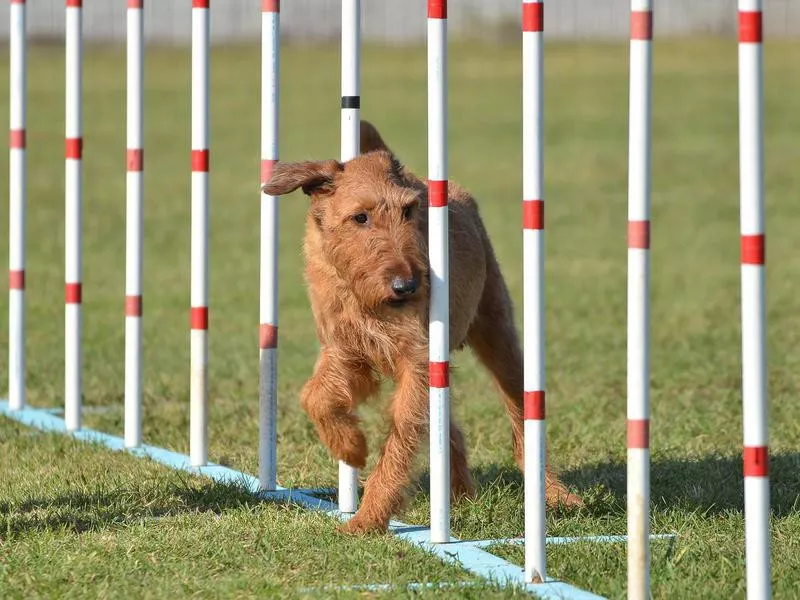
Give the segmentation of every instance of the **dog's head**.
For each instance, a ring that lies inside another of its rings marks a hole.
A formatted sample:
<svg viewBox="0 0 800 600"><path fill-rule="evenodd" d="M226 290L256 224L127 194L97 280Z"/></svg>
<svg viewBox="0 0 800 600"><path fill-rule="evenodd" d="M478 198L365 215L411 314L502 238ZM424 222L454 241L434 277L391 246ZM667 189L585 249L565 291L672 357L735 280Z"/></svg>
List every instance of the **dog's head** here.
<svg viewBox="0 0 800 600"><path fill-rule="evenodd" d="M275 164L270 179L262 185L262 191L271 195L287 194L299 188L311 198L309 213L325 259L347 283L361 304L372 309L387 305L396 309L404 306L417 305L427 292L427 259L419 220L420 190L406 182L401 164L385 146L378 135L379 147L344 163L333 160ZM367 124L367 130L377 136L377 131ZM362 141L365 129L362 124Z"/></svg>

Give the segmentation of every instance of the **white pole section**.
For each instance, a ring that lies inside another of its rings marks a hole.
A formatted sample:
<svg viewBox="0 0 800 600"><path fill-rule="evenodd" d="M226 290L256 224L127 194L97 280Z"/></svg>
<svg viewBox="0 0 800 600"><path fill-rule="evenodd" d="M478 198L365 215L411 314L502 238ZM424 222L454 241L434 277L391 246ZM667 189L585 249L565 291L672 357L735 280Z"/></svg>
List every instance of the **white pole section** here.
<svg viewBox="0 0 800 600"><path fill-rule="evenodd" d="M431 543L446 543L450 541L450 452L449 419L449 239L447 152L447 0L428 0L428 179L429 253L431 289L429 327L430 431L430 481Z"/></svg>
<svg viewBox="0 0 800 600"><path fill-rule="evenodd" d="M342 0L341 76L341 161L348 161L359 154L360 128L360 0ZM355 513L358 503L358 470L339 460L338 491L339 510L344 513Z"/></svg>
<svg viewBox="0 0 800 600"><path fill-rule="evenodd" d="M81 429L81 363L82 239L81 225L82 221L82 15L82 0L66 0L66 92L65 189L65 421L68 432Z"/></svg>
<svg viewBox="0 0 800 600"><path fill-rule="evenodd" d="M524 329L524 496L525 522L525 578L527 582L543 582L546 577L545 463L545 346L544 293L544 252L543 85L543 2L539 0L524 0L522 7L523 69L523 245L524 293L523 311Z"/></svg>
<svg viewBox="0 0 800 600"><path fill-rule="evenodd" d="M208 397L207 374L208 348L208 221L209 199L208 189L209 165L209 0L192 0L191 142L192 154L191 197L191 310L190 455L192 466L204 466L208 460Z"/></svg>
<svg viewBox="0 0 800 600"><path fill-rule="evenodd" d="M769 512L770 508L767 407L765 284L765 240L764 207L762 9L762 0L739 0L739 87L740 153L741 264L743 417L743 453L747 598L763 600L771 597Z"/></svg>
<svg viewBox="0 0 800 600"><path fill-rule="evenodd" d="M260 376L259 399L259 481L261 490L276 490L277 481L277 365L278 317L278 198L262 193L261 199L260 312L259 351ZM261 182L269 180L273 166L278 159L278 134L280 30L279 0L262 0L261 93Z"/></svg>
<svg viewBox="0 0 800 600"><path fill-rule="evenodd" d="M142 441L142 299L143 193L143 0L128 0L127 9L127 96L126 219L126 284L125 319L125 447L138 447Z"/></svg>
<svg viewBox="0 0 800 600"><path fill-rule="evenodd" d="M645 600L650 597L649 506L650 502L649 463L649 431L650 417L649 394L649 319L650 255L651 133L653 0L631 0L629 135L628 242L627 409L627 496L628 538L628 599Z"/></svg>
<svg viewBox="0 0 800 600"><path fill-rule="evenodd" d="M26 32L26 6L24 0L12 0L10 7L10 82L9 189L9 392L9 402L11 410L19 410L25 407L26 399L25 335L25 256L26 234L26 111L27 97Z"/></svg>

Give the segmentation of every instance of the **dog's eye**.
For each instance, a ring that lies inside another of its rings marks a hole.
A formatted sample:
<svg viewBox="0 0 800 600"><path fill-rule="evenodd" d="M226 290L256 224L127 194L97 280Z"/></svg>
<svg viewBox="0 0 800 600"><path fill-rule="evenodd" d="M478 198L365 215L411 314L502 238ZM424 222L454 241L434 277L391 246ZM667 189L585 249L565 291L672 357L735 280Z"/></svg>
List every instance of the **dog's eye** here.
<svg viewBox="0 0 800 600"><path fill-rule="evenodd" d="M361 224L365 224L368 220L368 215L365 213L359 213L353 217L356 223Z"/></svg>
<svg viewBox="0 0 800 600"><path fill-rule="evenodd" d="M413 214L413 209L414 209L413 205L408 205L403 208L403 218L406 220L410 220Z"/></svg>

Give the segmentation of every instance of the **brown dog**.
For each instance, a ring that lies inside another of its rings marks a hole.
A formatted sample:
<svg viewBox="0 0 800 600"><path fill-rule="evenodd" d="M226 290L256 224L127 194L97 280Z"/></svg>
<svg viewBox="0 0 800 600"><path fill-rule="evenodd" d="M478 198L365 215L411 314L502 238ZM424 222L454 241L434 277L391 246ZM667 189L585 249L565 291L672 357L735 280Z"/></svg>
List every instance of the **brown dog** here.
<svg viewBox="0 0 800 600"><path fill-rule="evenodd" d="M390 429L376 467L367 480L361 507L343 529L352 532L386 529L390 517L401 508L418 444L428 425L428 320L427 185L401 165L370 123L361 122L361 155L343 164L335 160L277 164L262 190L272 195L286 194L300 188L311 197L304 244L307 283L321 349L313 375L302 389L301 404L334 457L358 468L364 468L368 449L355 412L358 405L378 392L378 376L390 378L397 384L388 412ZM453 350L469 345L492 374L499 387L512 427L514 456L521 469L523 464L523 358L513 318L512 302L473 197L452 181L449 186L450 262L450 340ZM453 498L475 495L461 431L450 421L451 489ZM547 474L547 503L580 504L580 499L572 495L549 470Z"/></svg>

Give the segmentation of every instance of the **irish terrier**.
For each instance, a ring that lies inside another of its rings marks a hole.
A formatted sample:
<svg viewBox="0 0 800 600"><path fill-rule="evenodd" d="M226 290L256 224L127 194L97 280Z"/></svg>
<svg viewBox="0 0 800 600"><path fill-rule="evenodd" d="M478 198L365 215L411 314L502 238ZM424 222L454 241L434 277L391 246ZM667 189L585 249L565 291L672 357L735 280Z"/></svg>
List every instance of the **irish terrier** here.
<svg viewBox="0 0 800 600"><path fill-rule="evenodd" d="M378 462L366 482L362 502L355 516L342 527L351 533L386 529L390 519L402 506L412 464L429 421L428 336L429 269L427 247L427 185L401 164L370 123L361 121L361 155L343 164L335 160L276 164L262 190L272 195L283 195L300 188L311 198L304 241L305 273L321 349L313 373L301 392L301 403L333 457L361 470L365 465L368 449L355 408L379 391L379 376L392 379L396 386L388 411L389 431ZM469 345L497 382L511 424L514 456L519 467L523 468L523 357L514 323L512 302L473 196L452 181L448 188L450 237L450 340L453 350ZM474 496L475 490L468 467L463 435L452 419L450 425L451 497ZM582 503L547 469L547 502L573 505Z"/></svg>

